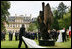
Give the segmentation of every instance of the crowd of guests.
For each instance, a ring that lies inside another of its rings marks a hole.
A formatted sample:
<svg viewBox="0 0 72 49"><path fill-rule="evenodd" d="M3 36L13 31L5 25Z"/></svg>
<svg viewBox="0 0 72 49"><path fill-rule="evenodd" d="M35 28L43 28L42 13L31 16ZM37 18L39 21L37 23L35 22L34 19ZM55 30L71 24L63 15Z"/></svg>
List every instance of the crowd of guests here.
<svg viewBox="0 0 72 49"><path fill-rule="evenodd" d="M16 41L19 40L19 43L18 48L20 48L23 40L24 43L26 48L28 48L27 44L25 42L22 38L22 36L25 36L27 38L35 40L33 39L39 39L37 40L41 39L42 36L41 35L40 29L38 30L38 34L34 32L27 32L25 31L25 27L23 23L22 26L23 27L21 27L19 32L16 31L15 34L15 39ZM49 38L52 39L56 39L56 42L58 38L57 37L62 34L62 38L63 42L70 39L68 38L71 37L71 30L67 29L67 31L64 27L61 31L64 33L60 33L60 30L54 30L56 29L50 30L48 30ZM9 32L9 41L12 41L14 32L10 31ZM1 33L1 40L5 40L5 37L6 33L7 32L3 31ZM59 38L59 42L60 40L61 35ZM38 36L37 37L37 35L38 35Z"/></svg>
<svg viewBox="0 0 72 49"><path fill-rule="evenodd" d="M56 39L57 41L57 36L58 36L57 32L54 28L53 30L48 30L49 37L48 35L49 39ZM40 40L42 38L40 30L38 32L38 40Z"/></svg>
<svg viewBox="0 0 72 49"><path fill-rule="evenodd" d="M49 38L50 39L55 39L56 42L57 40L59 35L60 35L60 30L52 29L54 30L48 30ZM65 28L61 29L66 31L62 33L62 37L60 37L58 38L62 38L62 40L63 42L69 40L69 39L71 36L71 32L68 28L67 31ZM41 33L39 29L38 34L38 39L41 39Z"/></svg>
<svg viewBox="0 0 72 49"><path fill-rule="evenodd" d="M15 33L11 31L7 32L9 33L8 37L9 35L9 41L12 41L13 40L13 36L16 36L15 37L16 42L18 39L19 41L19 32L17 32L16 30L15 35L13 34ZM26 32L26 38L32 39L34 39L32 40L37 39L37 33L33 32ZM1 34L1 40L5 40L5 38L6 32L2 31Z"/></svg>
<svg viewBox="0 0 72 49"><path fill-rule="evenodd" d="M26 34L26 38L32 39L34 39L32 40L37 39L37 33L31 32L27 32Z"/></svg>
<svg viewBox="0 0 72 49"><path fill-rule="evenodd" d="M38 37L37 38L37 33L31 32L26 32L26 38L33 39L33 40L39 38L37 39L41 39L41 33L39 29L38 33ZM50 38L55 38L57 40L59 38L57 38L59 34L59 30L58 30L52 29L54 30L48 30L49 35L50 33ZM65 34L64 37L65 35L64 39L66 40L70 40L69 39L71 36L71 30L70 32L68 28L66 31L65 29ZM12 41L13 37L13 33L15 32L9 31L9 41ZM5 37L6 33L7 32L3 31L1 33L1 40L5 40ZM19 32L16 31L15 34L15 39L16 41L19 40Z"/></svg>

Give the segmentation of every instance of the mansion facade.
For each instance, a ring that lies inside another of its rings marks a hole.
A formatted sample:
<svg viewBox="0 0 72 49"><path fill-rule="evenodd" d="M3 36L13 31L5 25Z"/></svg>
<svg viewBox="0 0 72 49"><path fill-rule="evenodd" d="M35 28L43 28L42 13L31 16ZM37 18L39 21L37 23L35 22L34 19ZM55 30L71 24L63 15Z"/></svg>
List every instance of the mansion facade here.
<svg viewBox="0 0 72 49"><path fill-rule="evenodd" d="M31 20L31 15L29 16L24 16L22 15L18 16L14 15L16 16L11 16L7 18L8 24L5 24L7 32L11 31L11 32L15 33L16 31L19 32L20 28L22 25L23 23L25 26L27 32L27 27L28 29L29 25L32 21L33 20L34 21L32 18Z"/></svg>

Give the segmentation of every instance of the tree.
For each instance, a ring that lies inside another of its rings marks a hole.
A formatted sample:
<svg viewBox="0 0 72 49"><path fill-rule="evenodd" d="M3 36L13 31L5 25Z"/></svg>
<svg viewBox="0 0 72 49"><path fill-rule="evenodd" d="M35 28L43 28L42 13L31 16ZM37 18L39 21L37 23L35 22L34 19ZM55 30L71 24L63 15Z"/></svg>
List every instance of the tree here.
<svg viewBox="0 0 72 49"><path fill-rule="evenodd" d="M31 23L28 28L28 31L33 31L33 24Z"/></svg>
<svg viewBox="0 0 72 49"><path fill-rule="evenodd" d="M61 2L58 7L57 9L58 9L59 18L63 18L63 16L66 12L67 6L63 4L65 3Z"/></svg>
<svg viewBox="0 0 72 49"><path fill-rule="evenodd" d="M10 8L10 2L8 1L1 1L1 31L4 30L5 30L4 22L5 23L7 23L7 20L6 19L9 15L8 9Z"/></svg>
<svg viewBox="0 0 72 49"><path fill-rule="evenodd" d="M56 10L54 10L53 13L54 21L52 25L51 24L51 29L55 29L58 30L59 29L59 25L58 20L59 19L58 15L58 11Z"/></svg>
<svg viewBox="0 0 72 49"><path fill-rule="evenodd" d="M28 31L32 31L37 32L38 30L39 25L38 24L37 17L36 20L29 25Z"/></svg>
<svg viewBox="0 0 72 49"><path fill-rule="evenodd" d="M67 30L69 27L70 25L71 27L71 7L67 12L67 13L62 16L65 18L61 19L58 20L59 24L59 27L61 30L64 26Z"/></svg>
<svg viewBox="0 0 72 49"><path fill-rule="evenodd" d="M53 12L54 22L51 27L53 30L53 28L57 30L57 29L61 29L65 27L66 29L69 28L70 24L71 26L71 6L68 11L66 11L67 7L62 3L64 2L61 2L58 7L57 10L55 8Z"/></svg>
<svg viewBox="0 0 72 49"><path fill-rule="evenodd" d="M31 23L29 26L28 31L34 32L32 31L36 32L37 31L37 27L36 23Z"/></svg>

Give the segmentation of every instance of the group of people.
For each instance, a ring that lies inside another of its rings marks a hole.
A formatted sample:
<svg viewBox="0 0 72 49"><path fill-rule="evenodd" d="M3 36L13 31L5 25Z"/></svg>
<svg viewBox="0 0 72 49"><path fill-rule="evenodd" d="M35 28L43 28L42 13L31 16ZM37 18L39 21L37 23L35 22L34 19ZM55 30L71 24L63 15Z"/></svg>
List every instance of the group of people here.
<svg viewBox="0 0 72 49"><path fill-rule="evenodd" d="M68 28L67 31L64 27L62 30L59 30L57 31L59 35L58 34L58 38L57 42L63 42L69 40L69 37L71 37L71 34Z"/></svg>
<svg viewBox="0 0 72 49"><path fill-rule="evenodd" d="M13 37L13 33L15 32L9 31L9 41L12 41ZM15 40L17 41L19 38L19 34L16 30L15 35Z"/></svg>
<svg viewBox="0 0 72 49"><path fill-rule="evenodd" d="M37 39L37 33L30 32L26 32L26 36L25 34L26 38L32 39L34 39L32 40ZM15 32L9 31L9 41L12 41L13 37L13 33ZM15 39L16 41L19 40L19 32L16 31L15 34ZM3 31L1 34L1 38L2 36L1 40L5 40L5 35L7 34Z"/></svg>
<svg viewBox="0 0 72 49"><path fill-rule="evenodd" d="M26 32L25 36L27 37L25 38L34 39L32 40L37 39L37 33L30 32ZM12 41L13 37L13 32L10 31L9 34L9 41ZM19 32L16 31L15 34L15 39L16 41L19 40Z"/></svg>
<svg viewBox="0 0 72 49"><path fill-rule="evenodd" d="M32 40L37 39L37 33L29 32L26 33L26 38L32 39L34 39Z"/></svg>
<svg viewBox="0 0 72 49"><path fill-rule="evenodd" d="M15 38L17 41L19 37L19 43L18 48L20 48L23 40L24 43L26 48L28 48L27 44L25 42L22 38L22 36L27 37L25 38L35 39L36 38L37 40L37 33L33 33L27 32L25 31L25 27L23 23L22 26L20 29L19 34L16 30L15 34ZM50 38L54 38L58 41L56 42L62 42L66 41L66 36L68 39L71 35L71 32L70 34L68 28L66 32L65 28L64 28L61 30L56 31L54 28L51 32L51 30L48 30L49 35L50 33ZM7 34L3 31L2 30L1 35L2 36L1 40L5 40L5 34ZM10 30L9 35L9 40L12 40L13 34ZM41 37L41 33L42 32L38 31L38 39L42 38ZM69 37L69 35L70 35L70 36ZM57 37L58 37L58 38L57 39Z"/></svg>
<svg viewBox="0 0 72 49"><path fill-rule="evenodd" d="M6 33L7 32L3 31L1 33L1 40L5 40L5 37ZM9 31L9 41L12 41L13 37L13 32L11 31ZM15 32L15 40L18 40L19 38L19 33Z"/></svg>
<svg viewBox="0 0 72 49"><path fill-rule="evenodd" d="M63 42L69 40L69 39L71 36L71 32L68 28L67 31L64 27L62 30L58 30L52 29L54 30L48 30L49 35L49 39L55 39L56 42ZM38 39L41 39L41 33L39 29L38 34Z"/></svg>
<svg viewBox="0 0 72 49"><path fill-rule="evenodd" d="M22 38L22 36L26 37L27 38L33 39L37 39L37 34L35 33L26 32L25 29L25 27L23 23L22 26L20 29L19 34L16 30L15 35L15 40L19 40L19 43L18 48L20 48L23 40L24 43L26 48L28 48L28 47ZM13 37L13 33L15 32L9 31L9 41L12 41ZM5 36L6 32L2 31L1 34L1 40L5 40Z"/></svg>
<svg viewBox="0 0 72 49"><path fill-rule="evenodd" d="M13 36L13 32L10 31L9 34L9 41L12 41Z"/></svg>
<svg viewBox="0 0 72 49"><path fill-rule="evenodd" d="M51 30L48 30L48 37L47 35L48 39L56 39L55 42L57 39L57 35L58 35L55 29ZM42 38L41 33L39 28L38 35L38 40L40 40Z"/></svg>

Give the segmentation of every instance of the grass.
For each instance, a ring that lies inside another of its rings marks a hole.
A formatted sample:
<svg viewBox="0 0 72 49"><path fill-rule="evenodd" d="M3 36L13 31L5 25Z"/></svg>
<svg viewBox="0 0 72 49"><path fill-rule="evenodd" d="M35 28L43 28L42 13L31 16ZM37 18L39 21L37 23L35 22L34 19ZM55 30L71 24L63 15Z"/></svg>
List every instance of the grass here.
<svg viewBox="0 0 72 49"><path fill-rule="evenodd" d="M19 41L15 41L15 37L13 35L13 40L11 41L10 42L8 37L10 36L6 35L6 41L1 41L1 48L18 48ZM21 48L25 48L25 46L22 42Z"/></svg>
<svg viewBox="0 0 72 49"><path fill-rule="evenodd" d="M8 35L6 35L6 41L1 41L1 48L18 48L19 41L15 41L15 37L13 35L13 39L14 40L10 41L9 42ZM54 48L71 48L71 39L68 40L70 41L64 42L60 42L62 43L57 42L56 41L55 46L45 46L43 47ZM22 42L21 48L25 48L25 46ZM38 40L35 40L37 43L38 45Z"/></svg>
<svg viewBox="0 0 72 49"><path fill-rule="evenodd" d="M71 38L69 41L65 42L57 42L56 41L55 46L47 46L50 48L71 48Z"/></svg>

